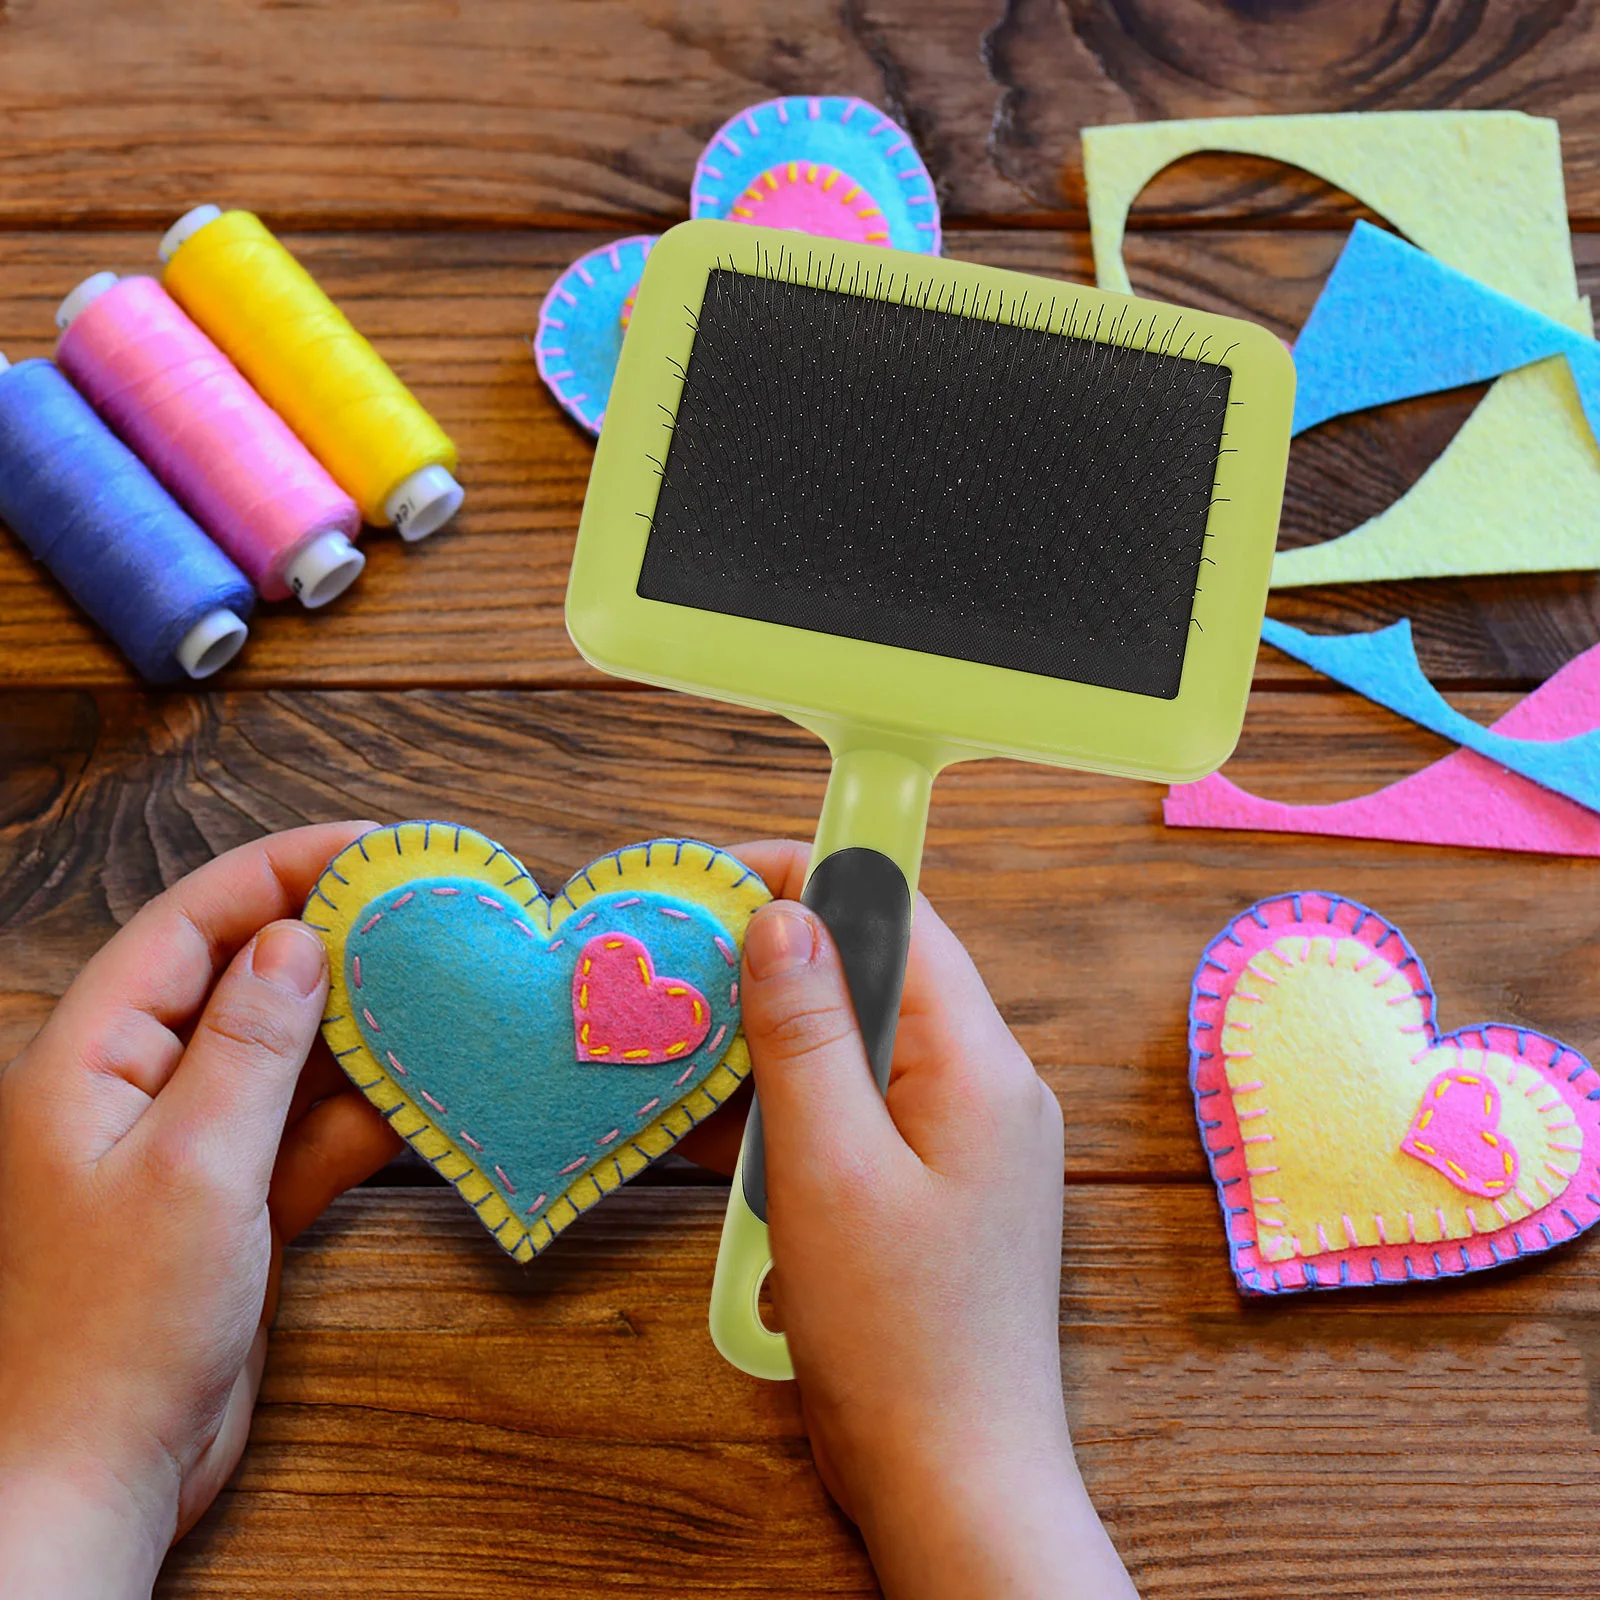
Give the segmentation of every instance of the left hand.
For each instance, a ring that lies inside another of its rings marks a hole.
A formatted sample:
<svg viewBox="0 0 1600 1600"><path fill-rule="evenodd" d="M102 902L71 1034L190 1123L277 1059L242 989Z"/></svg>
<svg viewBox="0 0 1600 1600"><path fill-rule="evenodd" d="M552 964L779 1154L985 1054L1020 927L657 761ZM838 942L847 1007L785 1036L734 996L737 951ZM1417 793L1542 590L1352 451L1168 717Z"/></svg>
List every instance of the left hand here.
<svg viewBox="0 0 1600 1600"><path fill-rule="evenodd" d="M216 858L143 908L84 968L35 1039L0 1077L0 1596L47 1594L59 1600L147 1595L169 1543L199 1517L232 1472L245 1445L276 1300L281 1250L337 1196L391 1158L400 1140L346 1079L317 1037L329 980L319 936L295 919L327 861L372 824L338 823L266 837Z"/></svg>

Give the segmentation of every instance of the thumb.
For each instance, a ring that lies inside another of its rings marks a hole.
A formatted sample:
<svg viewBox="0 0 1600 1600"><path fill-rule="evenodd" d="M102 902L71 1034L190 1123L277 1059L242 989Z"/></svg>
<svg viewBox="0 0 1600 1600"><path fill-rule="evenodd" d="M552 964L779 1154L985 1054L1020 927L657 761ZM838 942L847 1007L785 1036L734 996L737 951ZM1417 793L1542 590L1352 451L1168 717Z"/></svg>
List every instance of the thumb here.
<svg viewBox="0 0 1600 1600"><path fill-rule="evenodd" d="M154 1136L179 1140L189 1156L215 1157L243 1184L266 1193L295 1085L320 1026L328 987L328 962L321 938L300 921L284 920L267 925L232 961L209 998L183 1057L152 1110Z"/></svg>
<svg viewBox="0 0 1600 1600"><path fill-rule="evenodd" d="M849 991L835 946L817 915L795 901L775 901L758 911L746 931L741 999L742 1024L750 1051L761 1109L769 1187L776 1194L801 1185L836 1194L841 1181L860 1180L902 1143L873 1080Z"/></svg>

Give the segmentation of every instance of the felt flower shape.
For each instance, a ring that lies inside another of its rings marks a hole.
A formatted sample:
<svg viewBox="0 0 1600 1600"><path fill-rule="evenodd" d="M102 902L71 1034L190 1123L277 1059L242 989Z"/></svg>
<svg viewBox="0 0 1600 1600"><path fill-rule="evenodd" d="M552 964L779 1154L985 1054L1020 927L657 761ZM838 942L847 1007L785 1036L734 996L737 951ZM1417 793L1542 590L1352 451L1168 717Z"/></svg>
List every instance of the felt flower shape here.
<svg viewBox="0 0 1600 1600"><path fill-rule="evenodd" d="M715 133L696 164L691 191L691 217L741 221L937 256L941 246L940 214L933 181L907 134L885 113L855 97L793 96L761 102L738 113ZM562 407L589 433L599 434L638 283L655 236L634 236L583 254L556 280L541 306L533 353L541 376Z"/></svg>
<svg viewBox="0 0 1600 1600"><path fill-rule="evenodd" d="M505 1251L526 1262L591 1205L666 1151L729 1096L750 1070L739 1027L739 954L748 919L769 897L761 879L731 855L699 842L670 839L629 846L589 864L549 899L515 858L483 834L451 824L418 820L369 832L331 861L308 902L305 917L327 942L332 976L324 1034L345 1071L402 1136L462 1194Z"/></svg>
<svg viewBox="0 0 1600 1600"><path fill-rule="evenodd" d="M1600 1075L1578 1051L1532 1029L1486 1022L1441 1035L1436 1026L1436 998L1421 961L1398 929L1365 906L1337 896L1307 890L1262 901L1239 916L1208 946L1194 979L1190 1013L1191 1078L1203 1142L1218 1189L1234 1272L1241 1290L1253 1294L1398 1283L1479 1271L1568 1241L1600 1220Z"/></svg>

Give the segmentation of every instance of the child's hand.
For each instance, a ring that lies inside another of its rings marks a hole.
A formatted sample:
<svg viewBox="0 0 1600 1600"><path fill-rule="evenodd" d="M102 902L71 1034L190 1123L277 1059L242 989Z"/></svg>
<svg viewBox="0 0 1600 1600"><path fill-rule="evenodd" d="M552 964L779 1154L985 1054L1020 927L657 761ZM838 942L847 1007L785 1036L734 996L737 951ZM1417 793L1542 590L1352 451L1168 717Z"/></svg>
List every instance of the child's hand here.
<svg viewBox="0 0 1600 1600"><path fill-rule="evenodd" d="M927 903L919 899L887 1103L874 1087L838 959L822 924L800 905L783 899L757 913L746 935L741 1008L764 1114L775 1301L799 1380L804 1418L824 1483L860 1526L889 1595L1112 1600L1134 1592L1088 1501L1073 1461L1061 1393L1058 1326L1064 1141L1060 1108L1003 1022L968 954ZM799 895L808 851L804 846L767 843L738 849L778 896Z"/></svg>
<svg viewBox="0 0 1600 1600"><path fill-rule="evenodd" d="M231 1473L244 1445L264 1359L282 1244L314 1220L330 1200L388 1160L399 1140L349 1085L324 1048L302 1076L323 1010L328 981L322 941L294 919L328 859L371 824L336 824L271 836L216 858L147 906L87 964L35 1040L0 1077L0 1595L146 1596L169 1542L199 1516Z"/></svg>

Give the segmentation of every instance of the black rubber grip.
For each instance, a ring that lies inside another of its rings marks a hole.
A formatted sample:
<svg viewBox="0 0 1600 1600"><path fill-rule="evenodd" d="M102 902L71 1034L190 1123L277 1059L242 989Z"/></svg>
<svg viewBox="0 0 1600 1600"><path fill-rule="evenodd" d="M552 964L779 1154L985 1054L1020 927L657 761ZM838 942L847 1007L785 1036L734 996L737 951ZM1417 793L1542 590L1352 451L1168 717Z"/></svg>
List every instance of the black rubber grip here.
<svg viewBox="0 0 1600 1600"><path fill-rule="evenodd" d="M865 847L851 847L833 853L813 869L801 900L820 917L838 949L871 1069L880 1092L887 1088L910 939L912 904L909 888L897 864L885 854ZM746 1201L757 1217L767 1221L764 1144L759 1100L753 1100L744 1138L743 1184Z"/></svg>

